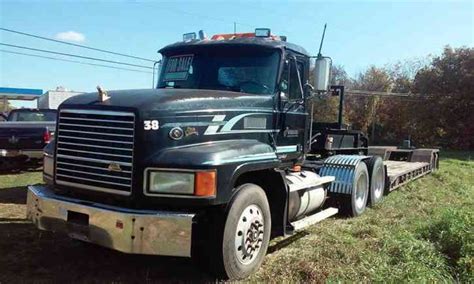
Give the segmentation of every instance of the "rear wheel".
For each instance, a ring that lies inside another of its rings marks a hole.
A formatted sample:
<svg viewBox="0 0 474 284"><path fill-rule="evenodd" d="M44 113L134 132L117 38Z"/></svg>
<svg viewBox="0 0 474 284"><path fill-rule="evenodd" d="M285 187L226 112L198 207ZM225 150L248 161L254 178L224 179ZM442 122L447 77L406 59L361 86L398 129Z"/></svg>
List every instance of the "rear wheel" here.
<svg viewBox="0 0 474 284"><path fill-rule="evenodd" d="M349 199L346 204L346 209L351 216L355 217L361 215L365 211L369 194L369 176L367 167L365 163L361 162L355 167L354 173L354 177L351 195Z"/></svg>
<svg viewBox="0 0 474 284"><path fill-rule="evenodd" d="M385 189L385 170L381 156L374 156L369 159L367 163L369 174L370 183L369 200L369 204L372 206L382 201Z"/></svg>
<svg viewBox="0 0 474 284"><path fill-rule="evenodd" d="M439 159L438 155L440 154L436 153L433 153L431 157L430 165L431 169L432 172L436 172L438 170L439 164Z"/></svg>

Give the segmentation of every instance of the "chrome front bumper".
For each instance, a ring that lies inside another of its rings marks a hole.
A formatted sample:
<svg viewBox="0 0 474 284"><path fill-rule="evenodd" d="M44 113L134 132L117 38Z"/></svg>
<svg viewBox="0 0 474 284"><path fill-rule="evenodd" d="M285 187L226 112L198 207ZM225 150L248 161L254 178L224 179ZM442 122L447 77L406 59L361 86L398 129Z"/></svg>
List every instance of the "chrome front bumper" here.
<svg viewBox="0 0 474 284"><path fill-rule="evenodd" d="M43 151L42 149L38 150L16 150L0 149L0 157L11 157L26 156L31 159L33 158L36 159L42 159L43 157Z"/></svg>
<svg viewBox="0 0 474 284"><path fill-rule="evenodd" d="M28 186L27 205L27 216L39 229L56 232L66 233L71 237L127 253L155 255L182 256L187 257L191 256L191 241L193 218L196 214L147 210L132 210L124 208L104 205L56 195L52 190L45 186L39 185Z"/></svg>

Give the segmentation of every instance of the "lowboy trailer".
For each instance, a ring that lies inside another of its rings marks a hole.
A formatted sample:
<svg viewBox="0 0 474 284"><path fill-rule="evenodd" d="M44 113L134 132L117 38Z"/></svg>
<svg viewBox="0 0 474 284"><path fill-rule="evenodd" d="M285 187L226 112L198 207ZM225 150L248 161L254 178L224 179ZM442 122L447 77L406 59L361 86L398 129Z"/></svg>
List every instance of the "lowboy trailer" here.
<svg viewBox="0 0 474 284"><path fill-rule="evenodd" d="M163 58L157 89L113 91L107 92L99 87L97 93L82 94L69 99L59 106L55 140L44 149L44 185L29 186L27 201L27 215L39 229L67 234L71 237L127 253L192 257L196 263L221 278L242 279L255 272L264 260L270 238L288 235L336 214L341 210L353 216L362 215L366 207L380 202L385 194L406 182L435 170L437 166L438 151L434 149L398 149L393 147L377 148L369 147L366 135L359 131L346 129L342 123L342 106L344 90L342 86L329 86L330 60L320 54L316 57L314 72L309 70L313 57L301 47L287 42L285 37L273 36L268 29L257 29L255 33L214 35L210 40L201 31L199 39L193 34L186 34L181 42L169 45L160 50ZM313 97L331 93L341 96L339 123L317 123L310 108ZM313 86L309 83L311 71L314 76Z"/></svg>

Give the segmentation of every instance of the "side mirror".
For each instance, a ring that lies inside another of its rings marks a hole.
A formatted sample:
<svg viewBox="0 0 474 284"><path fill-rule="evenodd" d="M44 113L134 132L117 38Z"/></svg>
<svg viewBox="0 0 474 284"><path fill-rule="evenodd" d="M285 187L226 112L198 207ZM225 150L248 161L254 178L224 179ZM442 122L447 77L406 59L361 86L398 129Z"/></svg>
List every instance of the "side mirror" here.
<svg viewBox="0 0 474 284"><path fill-rule="evenodd" d="M314 79L314 90L317 92L324 92L328 91L329 88L331 71L332 62L331 58L327 57L323 57L319 55L316 60L315 62L314 75L313 73Z"/></svg>

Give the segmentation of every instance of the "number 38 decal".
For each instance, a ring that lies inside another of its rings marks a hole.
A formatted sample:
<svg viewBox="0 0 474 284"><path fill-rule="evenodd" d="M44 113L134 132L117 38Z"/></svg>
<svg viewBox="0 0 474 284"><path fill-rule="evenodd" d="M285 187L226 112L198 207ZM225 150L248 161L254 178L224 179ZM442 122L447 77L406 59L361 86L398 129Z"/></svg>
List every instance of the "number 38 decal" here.
<svg viewBox="0 0 474 284"><path fill-rule="evenodd" d="M158 130L159 128L159 121L157 120L145 120L144 123L144 130Z"/></svg>

